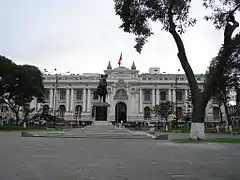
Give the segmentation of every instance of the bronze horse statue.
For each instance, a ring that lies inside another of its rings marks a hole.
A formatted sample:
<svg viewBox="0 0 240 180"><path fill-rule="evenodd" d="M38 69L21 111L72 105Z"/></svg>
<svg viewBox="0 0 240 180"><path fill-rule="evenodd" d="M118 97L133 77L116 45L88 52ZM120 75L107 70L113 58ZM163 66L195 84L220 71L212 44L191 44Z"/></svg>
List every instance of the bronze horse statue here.
<svg viewBox="0 0 240 180"><path fill-rule="evenodd" d="M107 88L107 80L106 80L108 76L106 73L105 75L101 75L101 76L98 87L97 88L97 92L99 97L100 95L100 102L103 101L101 102L106 102Z"/></svg>

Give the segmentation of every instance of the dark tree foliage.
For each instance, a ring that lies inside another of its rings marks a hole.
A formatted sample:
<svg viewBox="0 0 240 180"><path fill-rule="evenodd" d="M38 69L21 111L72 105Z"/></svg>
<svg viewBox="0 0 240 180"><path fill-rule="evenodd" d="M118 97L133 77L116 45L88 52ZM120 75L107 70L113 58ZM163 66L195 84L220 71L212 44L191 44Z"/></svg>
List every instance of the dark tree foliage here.
<svg viewBox="0 0 240 180"><path fill-rule="evenodd" d="M21 109L23 113L24 121L26 121L29 117L30 113L34 112L35 108L30 108L30 104L26 104L21 108L23 109Z"/></svg>
<svg viewBox="0 0 240 180"><path fill-rule="evenodd" d="M207 20L212 20L216 28L217 29L221 29L225 27L227 22L226 19L229 18L229 14L233 14L237 11L239 11L240 5L240 1L238 0L203 0L203 6L208 9L208 8L212 9L212 14L204 17Z"/></svg>
<svg viewBox="0 0 240 180"><path fill-rule="evenodd" d="M114 0L115 4L115 10L117 15L119 15L123 23L120 27L126 32L135 34L137 43L135 47L137 52L141 52L144 45L147 41L147 38L153 35L150 25L149 21L155 21L153 22L160 21L163 26L162 30L170 31L170 29L174 29L181 34L185 32L187 27L192 26L196 23L196 19L188 17L188 12L189 14L191 0L176 0L178 1L165 0L161 1L157 0Z"/></svg>
<svg viewBox="0 0 240 180"><path fill-rule="evenodd" d="M226 64L223 75L217 79L217 83L212 95L214 95L220 91L224 93L225 94L229 94L232 90L236 91L236 92L240 90L240 34L238 34L233 38L232 43L234 46L232 53L226 63ZM212 60L205 75L205 81L204 85L206 85L213 75L213 73L216 69L216 67L222 55L223 51L223 47L221 47L217 56L214 58Z"/></svg>
<svg viewBox="0 0 240 180"><path fill-rule="evenodd" d="M237 92L237 95L240 91L240 34L237 34L233 39L231 43L234 46L233 51L228 60L226 63L226 67L225 67L223 75L217 79L216 87L212 93L213 99L218 105L220 110L221 110L219 106L224 105L229 123L231 122L231 119L229 115L227 105L230 93L233 91ZM208 70L205 75L205 81L204 85L206 86L206 85L213 74L220 59L222 55L223 51L223 47L221 47L219 51L217 57L213 58L208 69Z"/></svg>
<svg viewBox="0 0 240 180"><path fill-rule="evenodd" d="M208 19L213 20L213 24L218 28L224 28L224 42L222 55L211 77L205 87L206 87L203 92L199 91L198 85L192 69L188 61L183 42L180 35L184 33L188 27L194 26L196 19L189 16L189 11L191 7L191 0L118 0L114 0L115 4L115 11L122 21L122 25L120 27L126 32L131 33L136 35L136 43L135 48L140 53L145 43L147 42L147 38L153 35L150 25L150 21L162 23L162 29L170 33L174 40L178 49L177 55L184 70L189 83L190 89L192 93L193 113L192 117L194 122L203 122L205 118L205 108L216 86L218 77L222 76L226 63L232 53L233 48L230 44L232 34L239 25L235 20L234 13L239 10L239 2L235 0L230 1L218 0L202 0L203 6L212 10L213 14L205 18ZM225 18L219 18L219 16L223 17Z"/></svg>
<svg viewBox="0 0 240 180"><path fill-rule="evenodd" d="M161 102L159 105L155 105L152 110L152 113L156 115L156 116L160 116L160 117L165 119L167 123L169 115L173 114L175 109L175 106L173 102L167 101L165 102Z"/></svg>
<svg viewBox="0 0 240 180"><path fill-rule="evenodd" d="M10 60L3 56L0 56L0 97L1 101L7 104L10 108L13 113L15 113L16 119L19 120L19 114L20 108L25 106L30 103L33 99L35 97L37 98L38 102L43 102L44 88L42 75L39 69L36 67L28 65L17 65L15 64Z"/></svg>

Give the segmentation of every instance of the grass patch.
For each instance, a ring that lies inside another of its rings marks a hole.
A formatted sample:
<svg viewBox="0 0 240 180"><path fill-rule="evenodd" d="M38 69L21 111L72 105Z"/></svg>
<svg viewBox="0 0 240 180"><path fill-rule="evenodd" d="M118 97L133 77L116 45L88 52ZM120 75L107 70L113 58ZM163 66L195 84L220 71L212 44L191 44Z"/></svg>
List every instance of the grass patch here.
<svg viewBox="0 0 240 180"><path fill-rule="evenodd" d="M203 140L197 140L186 138L182 138L184 139L173 139L172 142L179 143L198 143L205 142L220 143L240 143L240 138L214 138Z"/></svg>

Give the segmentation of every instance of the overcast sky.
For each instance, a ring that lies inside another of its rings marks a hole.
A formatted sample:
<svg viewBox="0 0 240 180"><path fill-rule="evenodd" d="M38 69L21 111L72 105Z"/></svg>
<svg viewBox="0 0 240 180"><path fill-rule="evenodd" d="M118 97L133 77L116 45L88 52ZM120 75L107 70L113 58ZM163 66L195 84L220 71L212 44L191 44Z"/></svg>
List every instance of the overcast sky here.
<svg viewBox="0 0 240 180"><path fill-rule="evenodd" d="M153 24L153 29L155 34L144 47L142 54L138 54L133 47L135 44L133 35L125 33L118 28L121 22L118 16L115 16L114 9L114 4L112 0L13 0L0 0L1 4L0 11L0 20L1 24L0 33L0 53L8 57L17 63L22 64L30 64L35 65L42 69L46 68L49 71L53 72L54 67L58 69L59 73L70 71L73 73L100 73L105 70L109 60L113 68L118 67L117 62L122 51L123 55L122 65L130 68L133 61L135 61L136 67L142 72L148 72L149 67L160 67L162 72L172 73L176 73L177 69L181 68L177 55L177 51L175 43L170 34L161 30L161 24ZM223 31L217 31L210 22L206 22L201 18L207 13L201 6L200 0L194 0L193 7L193 15L199 19L196 26L189 29L183 37L188 57L195 73L204 73L210 61L217 53L220 46L223 41ZM240 20L239 14L236 19ZM236 32L240 32L238 28Z"/></svg>

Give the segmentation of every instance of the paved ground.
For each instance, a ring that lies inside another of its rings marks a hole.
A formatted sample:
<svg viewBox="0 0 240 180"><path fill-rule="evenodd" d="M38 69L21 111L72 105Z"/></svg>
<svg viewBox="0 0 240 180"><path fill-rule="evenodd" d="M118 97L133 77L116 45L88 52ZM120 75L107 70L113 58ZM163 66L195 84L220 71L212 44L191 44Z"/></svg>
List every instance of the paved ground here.
<svg viewBox="0 0 240 180"><path fill-rule="evenodd" d="M240 174L239 168L240 158L240 144L175 144L170 142L147 139L138 140L132 139L128 140L124 139L85 139L87 138L79 139L29 138L21 138L19 132L0 132L1 153L0 156L0 179L3 180L201 180L240 180ZM179 136L172 133L171 136Z"/></svg>

